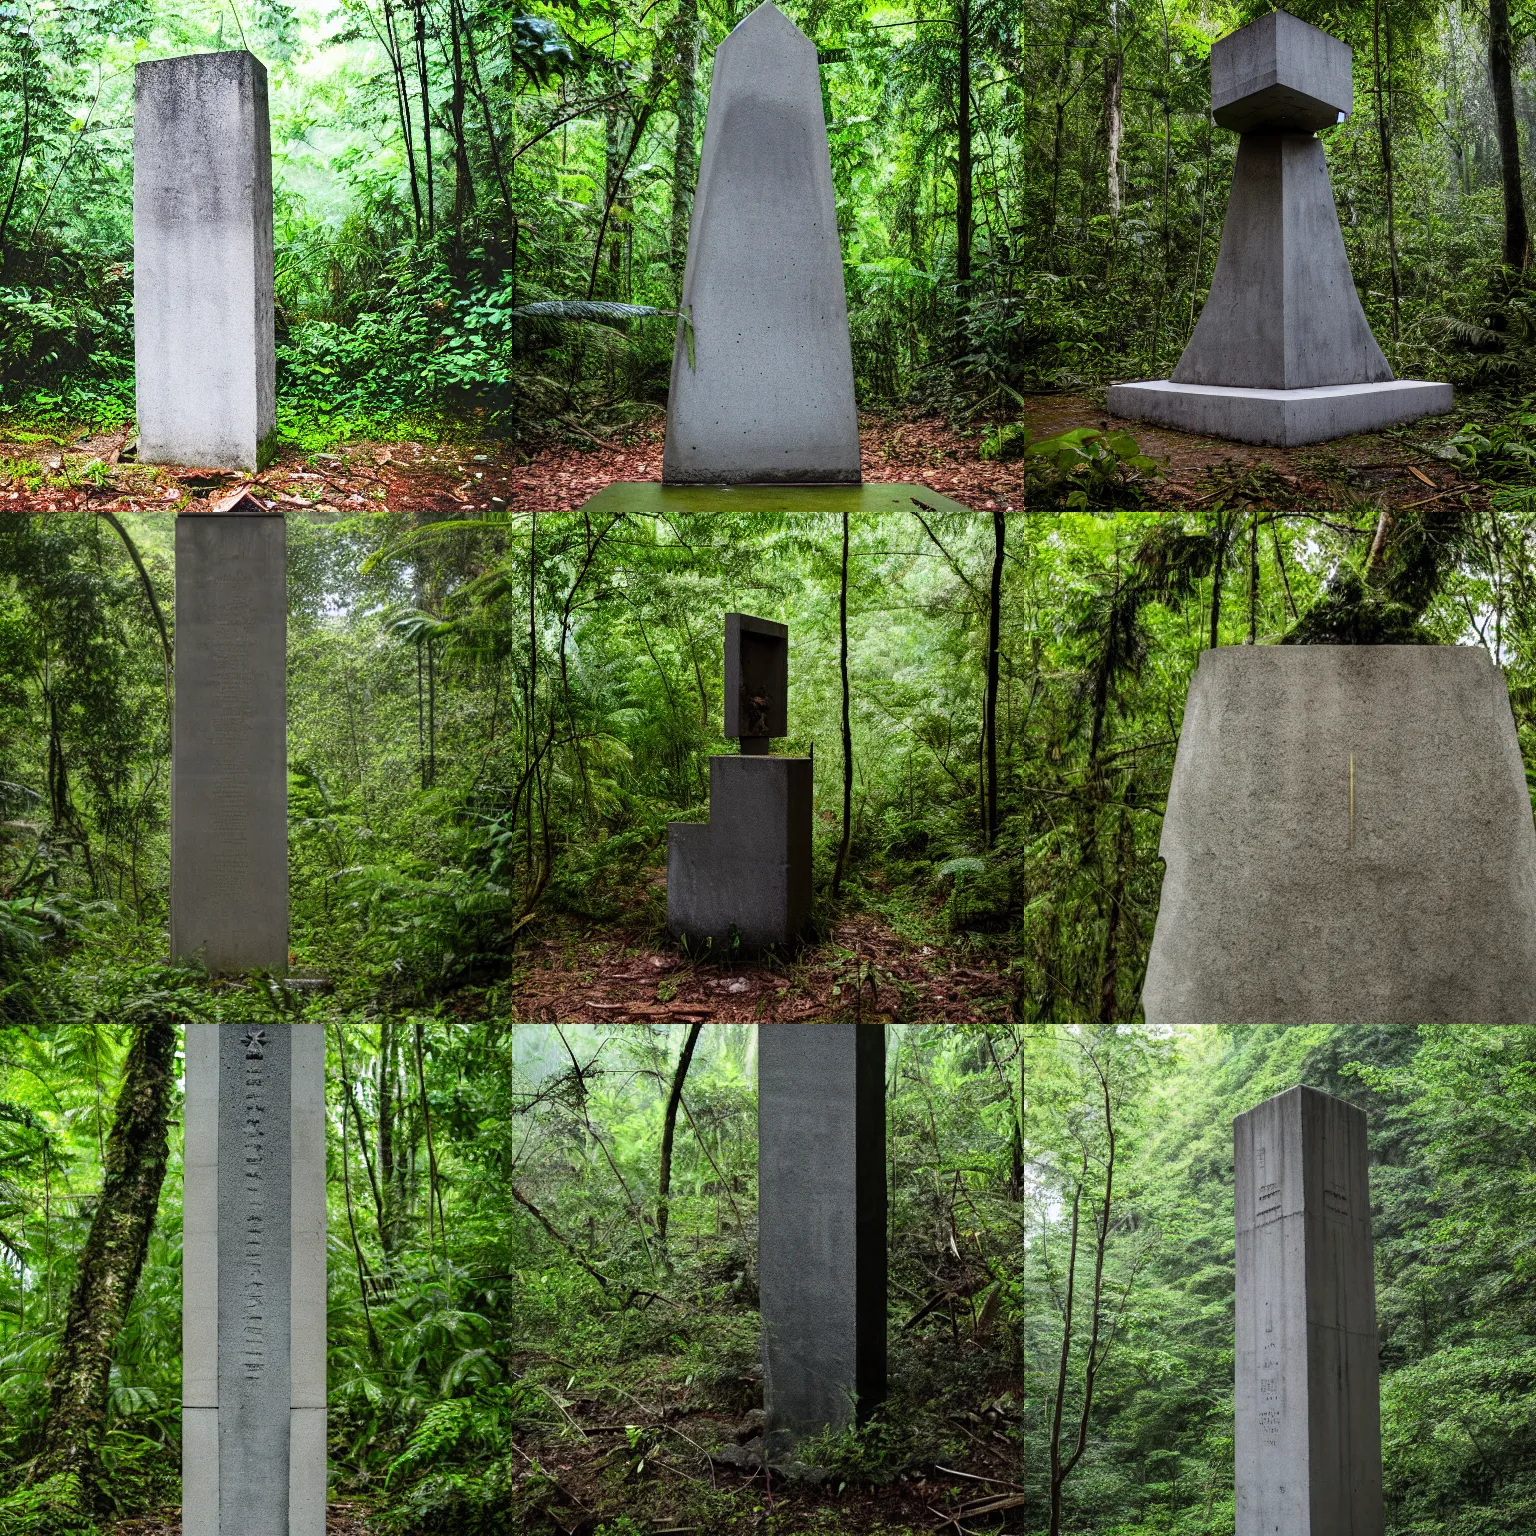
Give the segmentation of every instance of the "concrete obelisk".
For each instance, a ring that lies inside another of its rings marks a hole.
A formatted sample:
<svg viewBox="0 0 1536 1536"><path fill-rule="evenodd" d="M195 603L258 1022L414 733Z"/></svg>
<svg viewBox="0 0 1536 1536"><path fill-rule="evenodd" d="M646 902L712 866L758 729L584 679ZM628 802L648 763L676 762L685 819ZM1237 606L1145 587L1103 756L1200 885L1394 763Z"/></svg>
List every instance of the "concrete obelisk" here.
<svg viewBox="0 0 1536 1536"><path fill-rule="evenodd" d="M1380 1536L1384 1528L1377 1340L1365 1114L1357 1108L1307 1087L1297 1087L1265 1102L1235 1120L1236 1304L1235 1431L1236 1536Z"/></svg>
<svg viewBox="0 0 1536 1536"><path fill-rule="evenodd" d="M673 484L858 483L861 478L857 417L842 260L816 47L775 5L765 2L739 23L715 53L700 172L691 218L682 300L692 325L680 324L671 377L663 479Z"/></svg>
<svg viewBox="0 0 1536 1536"><path fill-rule="evenodd" d="M788 1453L800 1436L861 1421L884 1399L886 1388L887 1235L884 1025L781 1023L758 1026L759 1279L766 1418L765 1450L770 1458Z"/></svg>
<svg viewBox="0 0 1536 1536"><path fill-rule="evenodd" d="M319 1024L275 1022L266 1026L189 1024L184 1058L183 1536L324 1536L326 1496L326 1319L324 1038ZM264 70L250 54L234 53L161 60L137 67L135 133L136 329L141 455L146 460L255 468L273 420L272 205ZM170 945L173 958L221 973L286 970L288 959L285 523L248 497L238 513L177 515Z"/></svg>

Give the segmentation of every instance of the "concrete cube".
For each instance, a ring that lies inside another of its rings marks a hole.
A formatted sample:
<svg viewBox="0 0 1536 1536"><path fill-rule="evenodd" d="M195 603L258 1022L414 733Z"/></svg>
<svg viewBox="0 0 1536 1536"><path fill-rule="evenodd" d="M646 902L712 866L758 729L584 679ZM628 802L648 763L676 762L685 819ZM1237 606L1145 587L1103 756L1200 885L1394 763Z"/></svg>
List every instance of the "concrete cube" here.
<svg viewBox="0 0 1536 1536"><path fill-rule="evenodd" d="M812 900L812 761L809 757L720 756L710 757L710 821L669 824L668 859L668 925L672 933L693 943L727 947L734 939L747 950L789 943L801 933L810 915Z"/></svg>
<svg viewBox="0 0 1536 1536"><path fill-rule="evenodd" d="M1212 113L1218 125L1243 133L1263 130L1310 132L1341 122L1353 109L1352 49L1342 41L1286 12L1275 10L1215 43L1211 51Z"/></svg>
<svg viewBox="0 0 1536 1536"><path fill-rule="evenodd" d="M140 461L256 470L268 451L275 424L273 209L266 71L252 53L236 51L155 60L136 67L134 137L134 294L136 385Z"/></svg>

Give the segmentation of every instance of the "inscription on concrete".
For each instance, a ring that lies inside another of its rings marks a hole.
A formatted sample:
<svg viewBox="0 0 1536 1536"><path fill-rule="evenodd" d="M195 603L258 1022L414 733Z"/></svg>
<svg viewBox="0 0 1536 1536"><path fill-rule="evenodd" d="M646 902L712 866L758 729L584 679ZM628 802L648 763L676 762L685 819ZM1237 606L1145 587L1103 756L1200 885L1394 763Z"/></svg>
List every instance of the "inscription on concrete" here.
<svg viewBox="0 0 1536 1536"><path fill-rule="evenodd" d="M220 1118L236 1133L221 1139L218 1283L219 1335L219 1524L221 1533L241 1532L241 1536L289 1536L289 1492L291 1189L290 1113L292 1053L289 1027L255 1030L243 1025L220 1025Z"/></svg>

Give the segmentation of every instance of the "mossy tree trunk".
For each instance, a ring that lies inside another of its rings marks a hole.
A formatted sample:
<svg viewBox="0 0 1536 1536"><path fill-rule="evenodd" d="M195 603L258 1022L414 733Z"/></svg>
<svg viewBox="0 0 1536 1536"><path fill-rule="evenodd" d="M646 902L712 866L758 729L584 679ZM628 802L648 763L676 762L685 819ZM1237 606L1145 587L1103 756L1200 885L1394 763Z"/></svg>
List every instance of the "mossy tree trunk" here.
<svg viewBox="0 0 1536 1536"><path fill-rule="evenodd" d="M168 1121L174 1086L177 1025L174 1017L157 1011L138 1022L125 1064L113 1125L105 1147L105 1178L78 1269L64 1331L49 1377L49 1406L44 1445L35 1476L39 1481L65 1472L77 1475L83 1491L94 1487L108 1410L110 1370L114 1348L129 1313L152 1234L168 1158Z"/></svg>

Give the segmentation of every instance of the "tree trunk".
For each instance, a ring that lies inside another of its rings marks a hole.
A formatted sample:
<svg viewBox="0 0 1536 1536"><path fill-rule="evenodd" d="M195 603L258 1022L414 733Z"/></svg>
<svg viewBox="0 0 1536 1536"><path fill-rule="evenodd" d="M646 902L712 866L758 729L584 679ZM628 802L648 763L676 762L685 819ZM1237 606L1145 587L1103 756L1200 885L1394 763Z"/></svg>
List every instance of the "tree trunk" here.
<svg viewBox="0 0 1536 1536"><path fill-rule="evenodd" d="M989 600L989 629L984 720L986 791L984 837L989 846L995 843L998 835L998 790L997 717L1000 665L1000 630L1002 583L1005 554L1005 513L996 509L993 514L994 532L994 553Z"/></svg>
<svg viewBox="0 0 1536 1536"><path fill-rule="evenodd" d="M841 715L843 775L841 839L834 873L833 896L839 895L851 841L853 770L848 652L847 607L849 557L849 513L845 510L842 515L842 544L839 604L840 661L842 699Z"/></svg>
<svg viewBox="0 0 1536 1536"><path fill-rule="evenodd" d="M697 0L680 0L675 19L676 132L674 141L671 216L671 263L680 283L685 264L688 228L697 173L696 143L698 36L699 22Z"/></svg>
<svg viewBox="0 0 1536 1536"><path fill-rule="evenodd" d="M423 161L427 198L427 231L429 238L435 233L435 196L431 140L431 111L426 42L426 15L425 0L414 0L416 56L421 104L423 143Z"/></svg>
<svg viewBox="0 0 1536 1536"><path fill-rule="evenodd" d="M972 283L973 202L973 182L971 32L970 0L960 0L958 11L959 40L959 58L956 97L957 126L956 239L957 308L961 341L970 304Z"/></svg>
<svg viewBox="0 0 1536 1536"><path fill-rule="evenodd" d="M106 1144L103 1186L79 1265L65 1327L49 1378L49 1405L43 1449L35 1476L40 1481L63 1472L78 1475L83 1491L94 1486L107 1415L112 1354L131 1307L154 1225L168 1157L167 1126L175 1076L177 1025L173 1016L155 1013L139 1022L125 1063L113 1126Z"/></svg>
<svg viewBox="0 0 1536 1536"><path fill-rule="evenodd" d="M1530 260L1530 241L1525 210L1521 172L1518 122L1514 98L1513 67L1514 46L1510 27L1508 0L1489 0L1489 67L1494 98L1504 197L1503 261L1509 267L1522 271Z"/></svg>
<svg viewBox="0 0 1536 1536"><path fill-rule="evenodd" d="M680 1054L673 1076L665 1112L659 1165L656 1222L659 1241L664 1245L667 1237L672 1164L676 1124L686 1078L702 1027L702 1021L691 1025Z"/></svg>
<svg viewBox="0 0 1536 1536"><path fill-rule="evenodd" d="M1383 0L1376 0L1373 12L1373 55L1378 134L1383 171L1392 303L1394 341L1400 337L1401 282L1395 235L1395 203L1393 161L1391 152L1388 89L1383 69L1382 50Z"/></svg>
<svg viewBox="0 0 1536 1536"><path fill-rule="evenodd" d="M1124 56L1119 46L1117 37L1115 52L1106 62L1107 174L1108 205L1112 216L1119 217L1122 206L1120 179L1120 153L1124 135L1123 107Z"/></svg>

